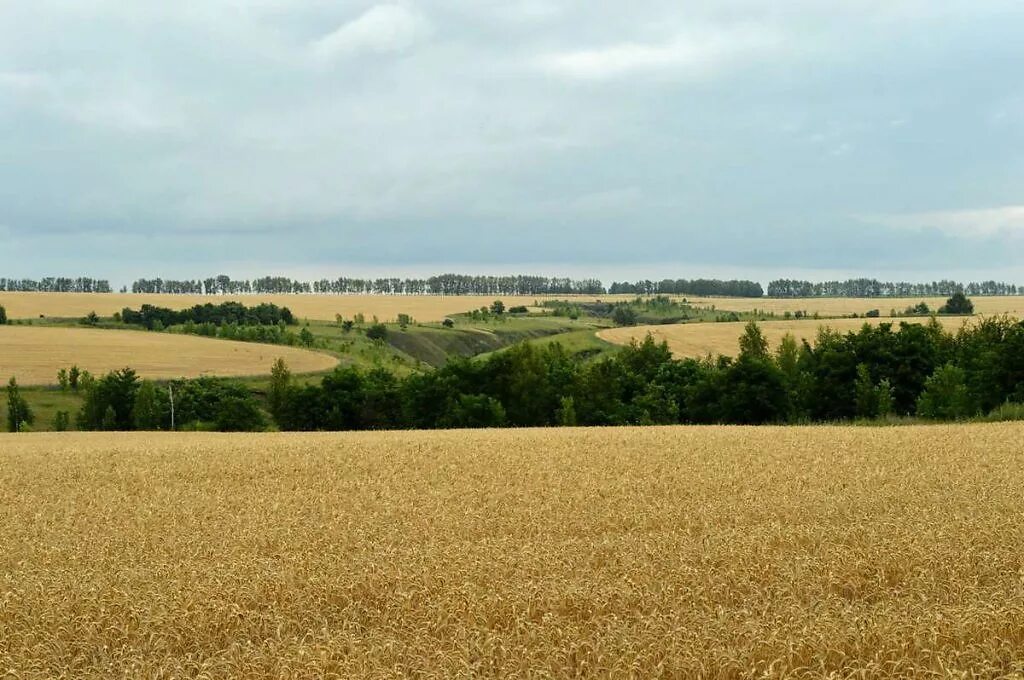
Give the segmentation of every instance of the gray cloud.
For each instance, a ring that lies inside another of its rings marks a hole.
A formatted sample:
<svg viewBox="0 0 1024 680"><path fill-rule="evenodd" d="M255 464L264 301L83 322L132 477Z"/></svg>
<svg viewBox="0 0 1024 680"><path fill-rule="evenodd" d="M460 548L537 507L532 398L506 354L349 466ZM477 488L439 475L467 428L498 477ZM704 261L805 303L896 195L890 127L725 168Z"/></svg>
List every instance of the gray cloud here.
<svg viewBox="0 0 1024 680"><path fill-rule="evenodd" d="M33 275L56 267L59 249L92 257L96 268L118 277L131 265L169 276L191 265L201 248L204 267L234 262L274 271L355 266L395 270L437 264L625 267L642 271L645 263L679 262L680 271L764 267L767 259L782 269L939 271L955 268L1012 267L1020 229L999 226L1008 206L1020 206L1024 164L1024 78L1021 73L1024 7L1007 0L858 0L843 2L740 0L622 3L530 2L342 2L281 0L165 3L148 0L9 0L0 7L0 205L0 274ZM965 240L964 219L977 226Z"/></svg>

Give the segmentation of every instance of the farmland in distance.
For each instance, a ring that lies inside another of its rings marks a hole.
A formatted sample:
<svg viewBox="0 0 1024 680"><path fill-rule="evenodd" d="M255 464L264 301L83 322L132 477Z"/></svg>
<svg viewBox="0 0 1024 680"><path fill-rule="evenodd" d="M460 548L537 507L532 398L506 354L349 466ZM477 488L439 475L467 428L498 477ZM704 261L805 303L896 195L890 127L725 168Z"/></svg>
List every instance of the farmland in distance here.
<svg viewBox="0 0 1024 680"><path fill-rule="evenodd" d="M823 317L849 316L853 314L862 315L871 310L878 310L882 316L888 316L893 309L901 313L908 307L924 302L934 312L946 302L947 297L865 298L831 298L827 297L807 298L737 298L715 297L687 297L688 301L695 305L708 306L712 305L721 310L744 312L757 310L782 316L785 312L795 313L800 311L812 316L816 313ZM989 315L1009 314L1024 318L1024 296L972 296L976 314Z"/></svg>
<svg viewBox="0 0 1024 680"><path fill-rule="evenodd" d="M0 305L6 307L9 318L15 319L83 317L93 311L102 317L110 316L126 307L136 309L145 304L181 310L199 304L237 301L249 306L265 302L287 307L299 318L333 321L338 313L348 319L361 312L368 319L376 315L382 321L392 321L400 314L408 314L418 321L436 322L452 314L462 313L488 305L500 298L507 306L528 305L548 299L565 299L572 296L510 296L362 295L267 294L237 295L199 295L95 293L20 293L0 292ZM583 301L598 299L593 296L579 296L573 298Z"/></svg>
<svg viewBox="0 0 1024 680"><path fill-rule="evenodd" d="M331 370L339 361L330 355L286 346L228 341L181 334L79 328L0 325L0 381L7 382L13 375L22 385L48 385L56 383L57 370L75 365L96 375L126 367L134 368L141 377L159 379L213 375L228 377L249 376L269 373L272 362L281 356L297 374Z"/></svg>
<svg viewBox="0 0 1024 680"><path fill-rule="evenodd" d="M745 324L741 322L721 322L622 327L602 330L597 333L598 337L614 344L627 344L633 340L642 341L649 333L657 342L666 341L675 357L702 357L708 354L734 356L738 353L739 338L743 333ZM812 319L763 321L758 324L773 349L786 333L792 333L799 341L805 339L813 343L820 327L827 327L843 333L860 329L865 324L892 323L896 329L902 320L908 323L929 323L928 317L912 317L908 318L838 319ZM946 317L936 317L946 330L954 332L966 323L971 323L971 317L950 316Z"/></svg>

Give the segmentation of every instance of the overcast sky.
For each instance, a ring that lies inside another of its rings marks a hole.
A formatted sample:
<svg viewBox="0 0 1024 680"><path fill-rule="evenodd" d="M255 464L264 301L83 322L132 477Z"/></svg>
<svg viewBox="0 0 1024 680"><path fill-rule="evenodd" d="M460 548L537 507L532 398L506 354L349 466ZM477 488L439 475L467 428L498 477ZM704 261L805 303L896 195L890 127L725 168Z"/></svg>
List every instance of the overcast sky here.
<svg viewBox="0 0 1024 680"><path fill-rule="evenodd" d="M727 0L596 2L461 0L385 3L314 0L1 0L0 5L0 275L97 274L121 283L140 275L422 273L453 269L468 272L596 273L609 278L717 275L762 278L790 272L812 277L863 274L914 280L940 277L1024 279L1024 4L1018 0Z"/></svg>

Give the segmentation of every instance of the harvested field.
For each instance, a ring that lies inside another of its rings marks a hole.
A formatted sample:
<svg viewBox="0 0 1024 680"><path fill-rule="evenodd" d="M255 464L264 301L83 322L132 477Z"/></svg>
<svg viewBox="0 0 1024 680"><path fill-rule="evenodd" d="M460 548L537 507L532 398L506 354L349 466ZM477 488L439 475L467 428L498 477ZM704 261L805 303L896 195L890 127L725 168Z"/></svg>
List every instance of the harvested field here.
<svg viewBox="0 0 1024 680"><path fill-rule="evenodd" d="M82 317L93 311L102 316L109 316L127 307L136 309L145 303L174 309L181 309L208 302L217 303L233 300L249 305L267 302L290 308L297 317L315 320L334 320L336 313L348 318L362 312L368 320L375 315L382 321L392 321L401 313L410 314L416 321L429 322L440 321L447 315L466 312L492 304L494 300L501 299L507 306L528 305L547 299L565 299L574 296L398 296L376 295L280 295L202 296L197 295L52 293L14 293L0 292L0 305L5 306L11 319ZM575 297L580 300L593 300L595 297Z"/></svg>
<svg viewBox="0 0 1024 680"><path fill-rule="evenodd" d="M634 339L641 341L650 333L658 342L665 340L676 357L702 357L709 354L735 356L738 351L738 340L744 330L746 322L721 322L625 327L602 330L597 335L603 340L617 344L627 344ZM825 326L844 332L859 330L865 324L892 323L894 329L898 329L900 322L917 323L928 323L928 318L917 318L889 319L883 318L859 319L811 319L757 322L773 350L786 333L791 333L799 340L806 339L813 343L819 328ZM970 323L970 317L937 317L947 330L956 331L965 323Z"/></svg>
<svg viewBox="0 0 1024 680"><path fill-rule="evenodd" d="M703 306L715 305L715 309L742 312L756 309L781 315L786 312L804 311L811 315L816 312L821 316L848 316L855 313L861 315L870 310L877 309L883 315L889 315L892 309L902 312L909 306L924 302L935 312L946 302L947 297L881 298L794 298L790 299L764 298L686 297L690 302ZM1007 314L1024 318L1024 296L976 296L971 298L976 313L989 316Z"/></svg>
<svg viewBox="0 0 1024 680"><path fill-rule="evenodd" d="M181 334L54 327L0 326L0 381L7 382L12 375L23 385L55 384L57 370L76 365L97 375L127 366L136 370L141 377L160 379L209 375L226 376L249 376L269 373L273 360L283 357L294 373L327 371L337 365L337 360L325 354L284 346L227 341Z"/></svg>
<svg viewBox="0 0 1024 680"><path fill-rule="evenodd" d="M0 667L13 678L203 677L207 678L578 677L1017 677L1024 665L1024 516L1021 512L1024 464L1022 424L883 427L574 429L326 434L0 434Z"/></svg>

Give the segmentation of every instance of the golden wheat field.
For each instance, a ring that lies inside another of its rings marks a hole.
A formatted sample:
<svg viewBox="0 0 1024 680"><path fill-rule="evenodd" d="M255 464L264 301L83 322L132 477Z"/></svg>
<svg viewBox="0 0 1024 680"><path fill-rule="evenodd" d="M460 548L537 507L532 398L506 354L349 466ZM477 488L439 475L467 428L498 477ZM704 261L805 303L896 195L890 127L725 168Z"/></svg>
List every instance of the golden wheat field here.
<svg viewBox="0 0 1024 680"><path fill-rule="evenodd" d="M0 668L11 678L138 678L759 677L1018 677L1024 668L1024 456L1022 423L899 427L696 427L313 434L0 434Z"/></svg>
<svg viewBox="0 0 1024 680"><path fill-rule="evenodd" d="M24 385L55 384L57 370L76 365L97 375L127 366L133 367L141 377L158 379L212 375L228 377L267 374L276 358L284 358L292 371L305 373L329 370L338 364L335 358L325 354L284 346L219 340L181 334L75 328L0 325L0 381L5 383L13 376Z"/></svg>
<svg viewBox="0 0 1024 680"><path fill-rule="evenodd" d="M746 322L720 322L624 327L601 330L596 334L603 340L616 344L627 344L633 340L642 341L649 333L657 342L666 341L676 357L702 357L708 354L734 356L738 353L739 338L744 332ZM897 330L901 321L912 323L928 323L928 318L887 319L883 318L865 319L861 318L818 320L810 319L757 322L774 350L785 334L792 333L799 341L805 339L813 343L820 327L828 327L840 332L857 331L865 324L892 323ZM971 323L971 317L937 317L945 329L956 332L964 323Z"/></svg>
<svg viewBox="0 0 1024 680"><path fill-rule="evenodd" d="M250 305L266 302L288 307L297 317L315 320L334 320L337 314L350 318L358 313L364 314L368 320L374 315L382 321L392 321L401 313L409 314L417 321L429 322L440 321L447 315L466 312L491 304L496 299L502 299L507 306L531 305L536 301L548 299L565 299L592 300L597 298L572 296L451 296L325 295L279 295L202 296L198 295L54 293L18 293L0 292L0 304L6 308L11 319L82 317L93 311L102 316L109 316L127 307L138 309L143 303L175 309L181 309L208 302L217 303L231 300Z"/></svg>
<svg viewBox="0 0 1024 680"><path fill-rule="evenodd" d="M715 297L686 297L691 303L702 306L714 305L716 309L741 312L757 310L781 315L787 312L804 311L811 315L817 312L821 316L848 316L855 313L861 315L876 308L883 315L888 315L894 309L900 312L923 301L934 311L946 302L946 297L880 298L737 298ZM1002 314L1011 314L1015 316L1024 316L1024 296L977 296L971 298L977 314L992 316Z"/></svg>

